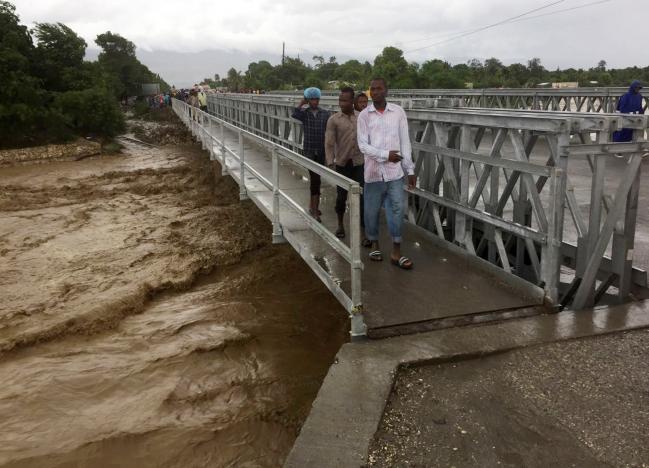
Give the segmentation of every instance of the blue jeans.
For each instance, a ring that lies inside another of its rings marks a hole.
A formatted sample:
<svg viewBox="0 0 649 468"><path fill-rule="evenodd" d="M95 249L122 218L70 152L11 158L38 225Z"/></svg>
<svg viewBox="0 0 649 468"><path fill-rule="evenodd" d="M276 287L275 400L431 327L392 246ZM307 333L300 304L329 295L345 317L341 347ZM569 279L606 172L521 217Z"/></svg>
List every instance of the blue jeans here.
<svg viewBox="0 0 649 468"><path fill-rule="evenodd" d="M377 241L379 237L379 220L381 207L385 204L386 217L389 231L394 243L401 243L402 239L401 234L401 228L403 220L403 179L393 180L395 181L383 182L373 182L364 184L364 213L366 234L369 240L373 241Z"/></svg>

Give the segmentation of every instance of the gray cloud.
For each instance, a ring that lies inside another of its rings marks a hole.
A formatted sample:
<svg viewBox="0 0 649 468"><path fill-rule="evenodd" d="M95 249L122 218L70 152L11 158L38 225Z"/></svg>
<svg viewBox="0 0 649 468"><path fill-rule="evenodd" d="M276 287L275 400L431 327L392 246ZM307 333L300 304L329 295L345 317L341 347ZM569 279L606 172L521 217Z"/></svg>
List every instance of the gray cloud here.
<svg viewBox="0 0 649 468"><path fill-rule="evenodd" d="M223 74L232 66L242 69L252 60L266 59L277 64L283 40L287 45L287 53L309 59L313 55L336 56L339 60L352 57L371 61L385 45L394 45L404 50L409 61L421 62L433 58L442 58L454 63L465 62L471 58L498 57L506 63L523 62L532 57L540 57L546 67L591 67L601 59L616 67L648 65L643 40L649 8L648 0L615 0L581 9L512 23L432 46L457 35L548 4L551 0L388 0L382 2L338 0L311 0L295 1L247 0L243 2L197 0L188 4L164 0L87 0L81 3L64 0L16 0L17 11L24 23L30 25L34 22L64 22L87 40L92 48L94 36L107 30L119 33L136 43L141 60L168 80L185 84L215 73ZM595 0L565 0L532 16L591 3Z"/></svg>

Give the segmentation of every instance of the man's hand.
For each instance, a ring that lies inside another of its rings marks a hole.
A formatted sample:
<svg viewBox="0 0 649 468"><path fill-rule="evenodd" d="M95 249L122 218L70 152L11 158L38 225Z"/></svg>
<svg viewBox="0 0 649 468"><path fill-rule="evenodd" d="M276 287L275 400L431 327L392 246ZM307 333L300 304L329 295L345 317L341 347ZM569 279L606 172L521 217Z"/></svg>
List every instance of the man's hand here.
<svg viewBox="0 0 649 468"><path fill-rule="evenodd" d="M300 108L307 104L309 102L304 98L303 97L298 105L299 108L300 106Z"/></svg>
<svg viewBox="0 0 649 468"><path fill-rule="evenodd" d="M403 158L402 157L397 150L390 150L389 153L388 161L394 163L400 163Z"/></svg>
<svg viewBox="0 0 649 468"><path fill-rule="evenodd" d="M416 187L416 183L417 177L416 175L408 175L408 189L412 190Z"/></svg>

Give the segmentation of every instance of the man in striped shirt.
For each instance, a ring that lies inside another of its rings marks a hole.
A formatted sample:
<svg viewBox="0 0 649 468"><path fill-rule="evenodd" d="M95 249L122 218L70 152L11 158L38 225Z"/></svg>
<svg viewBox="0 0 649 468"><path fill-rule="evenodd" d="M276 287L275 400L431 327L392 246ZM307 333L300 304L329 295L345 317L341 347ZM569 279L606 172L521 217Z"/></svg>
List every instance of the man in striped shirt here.
<svg viewBox="0 0 649 468"><path fill-rule="evenodd" d="M406 113L400 106L386 101L387 93L387 85L383 78L372 79L370 91L373 102L358 117L357 135L359 148L364 155L364 207L366 234L372 243L370 260L381 261L382 257L378 242L380 209L385 204L386 218L393 245L390 257L392 263L404 269L411 269L413 265L412 261L401 254L401 229L403 221L403 182L404 174L408 175L408 188L414 188L416 183Z"/></svg>

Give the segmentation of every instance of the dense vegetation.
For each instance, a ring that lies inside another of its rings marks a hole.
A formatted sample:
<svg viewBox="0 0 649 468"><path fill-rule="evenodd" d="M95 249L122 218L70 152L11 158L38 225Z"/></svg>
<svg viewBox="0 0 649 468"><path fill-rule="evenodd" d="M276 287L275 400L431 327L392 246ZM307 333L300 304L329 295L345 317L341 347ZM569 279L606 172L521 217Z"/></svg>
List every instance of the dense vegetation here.
<svg viewBox="0 0 649 468"><path fill-rule="evenodd" d="M133 43L117 34L109 32L97 36L95 42L103 49L96 62L83 61L87 43L65 24L37 23L32 30L21 24L12 3L0 0L0 136L0 148L65 141L78 135L93 135L104 138L114 136L124 129L124 119L119 107L119 100L136 93L141 82L161 82L160 78L137 60Z"/></svg>
<svg viewBox="0 0 649 468"><path fill-rule="evenodd" d="M586 69L546 70L538 58L532 58L526 64L516 63L507 66L495 57L483 61L474 59L465 64L451 64L436 58L421 63L408 63L400 49L393 47L387 47L375 58L373 63L350 60L339 65L334 56L326 60L321 56L313 56L314 65L309 65L300 59L288 57L283 64L273 66L267 61L251 62L245 72L231 68L225 78L205 79L208 84L226 87L232 91L247 89L271 90L276 89L299 89L309 86L317 86L324 89L334 89L343 85L351 85L358 89L366 89L372 76L381 76L387 79L391 88L465 88L469 83L475 88L502 87L534 87L541 83L562 82L578 82L580 86L626 86L634 79L649 81L649 66L644 68L607 69L607 63L602 60L594 68Z"/></svg>

